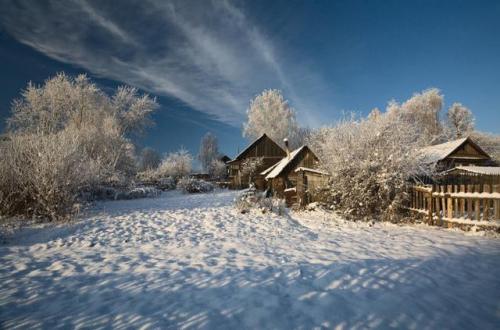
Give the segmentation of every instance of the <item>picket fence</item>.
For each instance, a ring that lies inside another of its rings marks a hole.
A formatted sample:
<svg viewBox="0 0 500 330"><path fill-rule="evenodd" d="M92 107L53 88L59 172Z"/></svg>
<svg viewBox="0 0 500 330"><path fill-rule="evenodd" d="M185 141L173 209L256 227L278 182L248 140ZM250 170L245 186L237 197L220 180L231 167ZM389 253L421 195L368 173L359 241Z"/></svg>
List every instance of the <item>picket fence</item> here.
<svg viewBox="0 0 500 330"><path fill-rule="evenodd" d="M411 202L408 208L412 211L423 216L427 223L437 225L447 225L457 224L491 226L500 227L500 184L450 184L416 185L411 188Z"/></svg>

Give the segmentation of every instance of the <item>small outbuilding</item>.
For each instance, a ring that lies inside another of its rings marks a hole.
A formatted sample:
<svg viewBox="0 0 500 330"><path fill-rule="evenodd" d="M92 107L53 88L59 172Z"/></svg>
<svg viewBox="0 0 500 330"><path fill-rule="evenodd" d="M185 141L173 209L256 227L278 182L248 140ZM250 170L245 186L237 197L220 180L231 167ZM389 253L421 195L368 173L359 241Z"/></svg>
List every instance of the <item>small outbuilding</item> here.
<svg viewBox="0 0 500 330"><path fill-rule="evenodd" d="M258 159L262 161L255 171L256 175L253 177L253 181L257 189L261 190L265 189L265 184L264 177L258 173L280 161L286 154L285 150L265 134L262 135L241 152L232 160L227 162L229 166L229 171L230 187L234 189L241 189L249 186L249 175L243 171L245 161L257 160Z"/></svg>
<svg viewBox="0 0 500 330"><path fill-rule="evenodd" d="M320 186L326 182L328 174L317 169L319 165L319 158L312 152L308 146L303 146L291 152L288 152L286 157L274 165L270 167L261 173L265 178L267 182L267 187L272 194L277 197L286 199L288 205L297 203L303 205L306 203L308 194L312 189Z"/></svg>
<svg viewBox="0 0 500 330"><path fill-rule="evenodd" d="M494 165L494 163L489 155L477 144L471 139L471 138L467 137L427 147L421 149L421 156L426 164L435 164L436 168L438 172L446 171L458 166L489 166Z"/></svg>

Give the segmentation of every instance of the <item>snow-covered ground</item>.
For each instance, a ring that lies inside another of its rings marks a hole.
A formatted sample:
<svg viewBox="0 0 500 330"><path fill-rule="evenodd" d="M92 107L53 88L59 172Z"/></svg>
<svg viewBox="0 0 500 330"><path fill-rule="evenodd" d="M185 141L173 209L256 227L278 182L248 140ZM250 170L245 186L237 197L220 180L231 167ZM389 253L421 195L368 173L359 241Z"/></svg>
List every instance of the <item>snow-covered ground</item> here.
<svg viewBox="0 0 500 330"><path fill-rule="evenodd" d="M316 211L292 214L288 217L259 213L239 214L232 206L234 192L187 196L172 192L153 199L108 202L97 205L89 216L73 224L20 230L2 239L7 242L0 246L0 328L99 328L280 328L284 329L321 327L338 328L483 329L500 328L500 239L472 236L460 232L425 226L403 226L347 222L333 215Z"/></svg>

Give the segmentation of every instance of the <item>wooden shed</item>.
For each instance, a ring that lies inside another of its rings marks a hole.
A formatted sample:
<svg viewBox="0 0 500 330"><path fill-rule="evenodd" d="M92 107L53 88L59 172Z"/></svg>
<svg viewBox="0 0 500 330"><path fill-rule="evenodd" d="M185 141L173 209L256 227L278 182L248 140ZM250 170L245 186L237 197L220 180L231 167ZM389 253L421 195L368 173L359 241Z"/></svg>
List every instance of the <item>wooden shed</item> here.
<svg viewBox="0 0 500 330"><path fill-rule="evenodd" d="M317 156L307 146L303 146L290 153L278 163L262 172L267 182L267 186L273 195L282 198L286 198L289 205L295 203L303 204L304 199L304 195L313 185L318 186L325 181L327 174L318 170L319 160Z"/></svg>
<svg viewBox="0 0 500 330"><path fill-rule="evenodd" d="M438 171L445 171L458 166L486 166L494 164L490 156L477 144L471 139L471 138L467 137L428 147L421 149L421 156L426 164L435 164Z"/></svg>
<svg viewBox="0 0 500 330"><path fill-rule="evenodd" d="M230 187L234 189L240 189L248 187L249 179L248 175L242 174L242 164L245 160L252 159L262 158L262 164L256 171L257 174L254 178L254 183L257 189L265 190L265 185L264 176L258 174L265 169L277 163L286 156L286 151L264 133L263 135L256 140L241 152L232 160L227 162L229 169Z"/></svg>

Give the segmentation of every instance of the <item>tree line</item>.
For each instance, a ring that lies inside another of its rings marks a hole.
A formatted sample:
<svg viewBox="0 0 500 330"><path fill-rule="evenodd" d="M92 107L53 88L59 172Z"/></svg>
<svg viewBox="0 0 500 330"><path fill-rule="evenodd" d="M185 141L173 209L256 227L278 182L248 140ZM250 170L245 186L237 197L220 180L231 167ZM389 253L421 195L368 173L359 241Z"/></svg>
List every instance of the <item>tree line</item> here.
<svg viewBox="0 0 500 330"><path fill-rule="evenodd" d="M184 148L163 156L151 148L138 149L134 139L153 124L151 115L158 107L156 99L131 87L119 87L109 96L84 75L71 77L61 73L47 80L40 86L30 84L12 104L10 116L7 121L7 130L0 143L0 215L60 219L72 216L98 187L128 185L138 182L161 180L165 178L179 179L191 173L194 157ZM252 99L247 110L247 119L243 125L243 135L252 141L265 133L280 145L286 137L293 149L307 143L320 158L322 168L331 174L331 179L323 193L325 202L352 216L373 216L389 218L396 214L406 197L404 191L409 178L429 170L419 163L417 152L420 147L470 135L488 152L500 159L500 136L476 131L472 111L459 103L453 103L445 115L441 114L445 98L438 89L430 89L415 94L409 99L401 103L391 100L384 111L373 109L367 117L349 113L336 123L313 129L301 126L295 111L279 90L265 90ZM221 159L217 137L209 132L202 139L197 157L205 173L214 178L223 178L226 174L226 166Z"/></svg>

